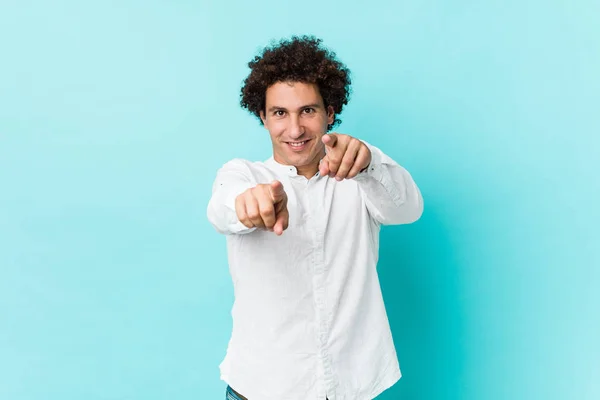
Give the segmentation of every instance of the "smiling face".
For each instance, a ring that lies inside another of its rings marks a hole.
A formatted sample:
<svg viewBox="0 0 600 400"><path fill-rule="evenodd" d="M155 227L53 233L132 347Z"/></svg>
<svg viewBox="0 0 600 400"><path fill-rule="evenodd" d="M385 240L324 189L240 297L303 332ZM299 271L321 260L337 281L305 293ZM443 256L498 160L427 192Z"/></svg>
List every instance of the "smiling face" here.
<svg viewBox="0 0 600 400"><path fill-rule="evenodd" d="M326 109L316 84L297 82L279 82L270 86L266 92L265 110L259 113L265 127L270 132L273 148L273 156L276 161L282 164L295 166L299 174L309 178L317 172L320 159L325 156L325 147L321 140L322 136L327 132L328 125L334 122L334 112L331 106Z"/></svg>

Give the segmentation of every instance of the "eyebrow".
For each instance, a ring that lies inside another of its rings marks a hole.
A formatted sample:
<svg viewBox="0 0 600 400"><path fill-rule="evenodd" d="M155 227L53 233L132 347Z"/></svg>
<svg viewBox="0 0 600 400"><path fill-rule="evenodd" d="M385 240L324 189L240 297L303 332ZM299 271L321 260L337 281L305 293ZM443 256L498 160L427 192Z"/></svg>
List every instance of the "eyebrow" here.
<svg viewBox="0 0 600 400"><path fill-rule="evenodd" d="M298 108L300 110L308 108L321 108L321 106L319 104L315 103L312 104L304 105ZM277 106L273 106L268 109L268 112L271 112L279 110L287 111L288 110L284 107Z"/></svg>

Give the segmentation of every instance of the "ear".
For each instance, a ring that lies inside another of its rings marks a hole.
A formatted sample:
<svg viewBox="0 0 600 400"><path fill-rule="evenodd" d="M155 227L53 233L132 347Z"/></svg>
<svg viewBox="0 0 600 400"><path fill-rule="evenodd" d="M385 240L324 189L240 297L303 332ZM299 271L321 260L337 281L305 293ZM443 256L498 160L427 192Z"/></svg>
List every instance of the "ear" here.
<svg viewBox="0 0 600 400"><path fill-rule="evenodd" d="M260 118L264 126L266 127L266 116L263 109L259 113Z"/></svg>
<svg viewBox="0 0 600 400"><path fill-rule="evenodd" d="M333 124L335 117L335 113L333 108L331 105L327 107L327 111L328 125L329 125Z"/></svg>

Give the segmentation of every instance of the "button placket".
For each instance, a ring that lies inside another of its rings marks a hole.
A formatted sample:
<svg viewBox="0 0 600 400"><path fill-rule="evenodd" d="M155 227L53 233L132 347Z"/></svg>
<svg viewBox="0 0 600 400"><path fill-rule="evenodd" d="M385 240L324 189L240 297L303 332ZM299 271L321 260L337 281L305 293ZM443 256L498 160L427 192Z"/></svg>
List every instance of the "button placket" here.
<svg viewBox="0 0 600 400"><path fill-rule="evenodd" d="M324 282L325 268L324 245L324 224L317 223L323 219L318 215L321 211L315 203L316 201L315 196L311 196L309 190L307 190L307 207L312 216L311 226L312 230L311 237L313 241L313 254L312 259L314 267L314 279L313 277L315 299L317 324L318 324L317 335L318 352L322 369L324 383L326 392L331 395L335 388L335 383L330 356L327 346L327 341L329 325L328 314L326 311L325 296L325 286ZM309 188L314 188L317 182L312 182Z"/></svg>

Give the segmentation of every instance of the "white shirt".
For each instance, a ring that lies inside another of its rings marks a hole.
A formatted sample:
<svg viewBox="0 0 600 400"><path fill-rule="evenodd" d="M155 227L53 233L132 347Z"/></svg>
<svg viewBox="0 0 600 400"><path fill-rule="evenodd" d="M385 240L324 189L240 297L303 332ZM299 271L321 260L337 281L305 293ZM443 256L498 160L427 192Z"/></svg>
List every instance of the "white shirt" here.
<svg viewBox="0 0 600 400"><path fill-rule="evenodd" d="M401 373L383 300L376 268L379 248L380 225L412 223L421 217L423 206L421 193L409 173L379 149L365 142L371 151L373 159L368 169L354 178L340 181L317 174L310 179L298 174L295 167L278 163L271 157L263 162L252 162L240 159L231 160L219 169L207 209L208 219L218 232L226 235L230 273L233 281L235 300L232 310L233 328L226 355L220 366L221 379L250 400L343 400L372 399L398 381ZM272 232L244 227L235 214L235 197L250 187L279 179L288 195L289 225L281 237Z"/></svg>

